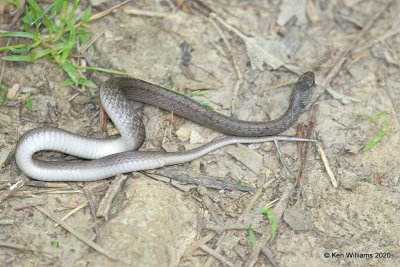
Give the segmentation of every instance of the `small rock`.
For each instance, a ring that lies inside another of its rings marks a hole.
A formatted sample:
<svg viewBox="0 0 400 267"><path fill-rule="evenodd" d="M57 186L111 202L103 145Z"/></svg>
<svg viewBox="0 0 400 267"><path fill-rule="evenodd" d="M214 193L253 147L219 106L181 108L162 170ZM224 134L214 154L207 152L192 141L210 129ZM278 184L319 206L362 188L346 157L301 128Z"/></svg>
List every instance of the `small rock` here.
<svg viewBox="0 0 400 267"><path fill-rule="evenodd" d="M357 186L358 180L357 175L356 175L353 173L348 171L344 171L344 173L341 177L340 183L345 189L350 190L354 190Z"/></svg>
<svg viewBox="0 0 400 267"><path fill-rule="evenodd" d="M8 91L7 97L8 99L13 100L15 99L18 92L20 88L20 85L17 83L15 83Z"/></svg>
<svg viewBox="0 0 400 267"><path fill-rule="evenodd" d="M190 144L204 143L204 139L197 131L193 130L191 130L190 135Z"/></svg>
<svg viewBox="0 0 400 267"><path fill-rule="evenodd" d="M250 149L247 147L243 145L239 145L236 147L232 147L234 146L228 147L226 149L227 153L231 155L241 162L247 167L255 173L258 174L263 166L263 157L255 151Z"/></svg>
<svg viewBox="0 0 400 267"><path fill-rule="evenodd" d="M283 219L292 229L298 231L302 231L309 230L311 225L309 219L304 213L304 211L299 207L298 206L300 205L295 205L295 206L288 208L285 210Z"/></svg>
<svg viewBox="0 0 400 267"><path fill-rule="evenodd" d="M191 130L184 126L180 128L176 131L176 134L179 140L184 142L189 140L191 136Z"/></svg>

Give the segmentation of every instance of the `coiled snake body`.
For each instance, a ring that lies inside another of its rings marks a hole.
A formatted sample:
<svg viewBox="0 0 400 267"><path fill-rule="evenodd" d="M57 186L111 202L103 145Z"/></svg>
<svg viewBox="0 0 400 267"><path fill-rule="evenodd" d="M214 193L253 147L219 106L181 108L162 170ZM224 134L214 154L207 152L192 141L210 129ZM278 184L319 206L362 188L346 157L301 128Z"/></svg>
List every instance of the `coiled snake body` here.
<svg viewBox="0 0 400 267"><path fill-rule="evenodd" d="M265 122L245 121L234 119L210 110L185 96L136 78L124 77L113 78L100 85L100 97L102 105L120 132L121 137L106 139L99 139L80 136L57 128L47 127L33 129L22 136L17 145L15 156L18 167L25 175L34 179L48 181L93 181L102 179L122 173L157 168L169 165L182 163L193 160L219 148L230 144L264 142L275 140L302 141L308 141L306 139L281 136L277 137L271 137L285 130L297 121L311 97L314 85L314 74L306 71L298 80L291 93L289 107L282 116L274 120ZM132 106L131 100L156 106L215 130L232 136L220 138L194 149L184 152L176 152L172 153L135 151L141 146L145 138L144 126L140 116ZM44 161L34 158L33 154L42 150L53 150L91 160L63 161Z"/></svg>

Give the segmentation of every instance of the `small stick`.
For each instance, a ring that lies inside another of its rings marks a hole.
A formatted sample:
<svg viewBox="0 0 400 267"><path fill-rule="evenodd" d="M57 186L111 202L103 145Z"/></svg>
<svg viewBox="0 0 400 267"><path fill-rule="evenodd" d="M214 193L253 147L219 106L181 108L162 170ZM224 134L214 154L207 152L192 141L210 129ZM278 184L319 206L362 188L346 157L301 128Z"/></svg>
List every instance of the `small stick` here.
<svg viewBox="0 0 400 267"><path fill-rule="evenodd" d="M12 219L5 218L1 218L0 221L0 225L12 225L14 224L14 220Z"/></svg>
<svg viewBox="0 0 400 267"><path fill-rule="evenodd" d="M248 228L248 226L241 224L233 224L229 225L209 225L205 227L205 228L216 232L220 234L225 231L232 230L247 230Z"/></svg>
<svg viewBox="0 0 400 267"><path fill-rule="evenodd" d="M221 254L205 245L203 245L199 247L201 248L201 249L209 254L220 261L223 264L227 266L233 267L235 265L229 261L223 256Z"/></svg>
<svg viewBox="0 0 400 267"><path fill-rule="evenodd" d="M28 201L22 200L24 201L17 202L19 203L15 205L14 204L13 209L17 211L17 210L21 210L26 208L30 208L31 207L44 205L47 203L48 203L44 198L40 198L36 197L34 198L30 198L26 200Z"/></svg>
<svg viewBox="0 0 400 267"><path fill-rule="evenodd" d="M14 249L25 251L35 252L43 254L45 254L45 252L34 249L32 249L24 247L21 245L14 244L10 243L0 242L0 247L2 247Z"/></svg>
<svg viewBox="0 0 400 267"><path fill-rule="evenodd" d="M251 209L253 209L254 206L256 202L259 198L264 190L272 183L276 180L274 179L272 179L268 181L262 187L258 188L256 192L253 196L246 208L246 209L239 217L237 222L239 223L243 220L244 216L244 214L248 214Z"/></svg>
<svg viewBox="0 0 400 267"><path fill-rule="evenodd" d="M64 221L69 217L71 216L78 211L83 208L87 206L88 202L89 201L85 201L84 203L78 206L68 213L63 217L62 216L61 220ZM55 223L54 226L57 227L58 225L58 223Z"/></svg>
<svg viewBox="0 0 400 267"><path fill-rule="evenodd" d="M69 186L67 183L53 182L36 181L34 180L27 180L25 183L25 185L35 187L53 188L69 188Z"/></svg>
<svg viewBox="0 0 400 267"><path fill-rule="evenodd" d="M292 173L287 165L285 160L283 159L279 144L277 140L274 140L274 143L277 149L278 155L278 157L283 167L288 174L289 176L293 178L294 177L293 173Z"/></svg>
<svg viewBox="0 0 400 267"><path fill-rule="evenodd" d="M57 218L48 211L42 208L37 206L35 208L51 219L56 222L73 235L84 243L98 252L106 256L110 259L116 261L118 260L118 258L114 256L108 251L98 245L85 237L81 233L71 226Z"/></svg>
<svg viewBox="0 0 400 267"><path fill-rule="evenodd" d="M194 242L189 246L187 247L183 256L183 259L187 260L191 260L193 252L195 251L203 245L210 241L215 235L215 233L211 233L206 236L205 236Z"/></svg>
<svg viewBox="0 0 400 267"><path fill-rule="evenodd" d="M220 190L230 190L235 191L233 190L248 192L254 191L253 187L231 183L221 180L217 179L214 177L205 176L201 175L197 177L192 176L191 174L187 172L174 169L165 169L156 171L156 174L162 176L184 183L188 183L192 184L201 185L205 187Z"/></svg>
<svg viewBox="0 0 400 267"><path fill-rule="evenodd" d="M223 221L221 217L218 213L217 211L218 207L217 206L211 199L208 194L207 190L203 187L199 186L197 190L202 197L203 201L203 204L207 207L208 211L213 219L216 223L217 224L222 224Z"/></svg>
<svg viewBox="0 0 400 267"><path fill-rule="evenodd" d="M158 12L143 10L141 10L133 8L128 8L130 9L124 9L124 12L128 14L140 16L144 16L153 17L163 18L169 15L169 13L163 12Z"/></svg>
<svg viewBox="0 0 400 267"><path fill-rule="evenodd" d="M24 180L26 179L20 178L16 183L10 186L9 190L5 191L3 191L0 195L0 203L1 203L8 198L17 192L19 188L21 188L24 184Z"/></svg>
<svg viewBox="0 0 400 267"><path fill-rule="evenodd" d="M127 0L123 2L112 7L108 9L95 14L90 17L89 21L93 21L94 20L99 19L107 15L112 11L122 6L131 1L132 0Z"/></svg>
<svg viewBox="0 0 400 267"><path fill-rule="evenodd" d="M93 200L90 190L88 188L84 187L83 190L85 193L87 200L88 201L91 213L92 219L94 222L97 221L96 210L96 206ZM99 237L99 229L98 227L94 227L94 228L96 234L96 238Z"/></svg>
<svg viewBox="0 0 400 267"><path fill-rule="evenodd" d="M121 174L116 177L111 184L108 189L103 198L101 199L96 212L96 216L99 217L103 217L106 221L108 218L110 209L115 198L119 193L125 181L128 177L129 176L123 175Z"/></svg>
<svg viewBox="0 0 400 267"><path fill-rule="evenodd" d="M304 174L304 170L307 162L307 158L309 149L309 145L307 144L301 143L300 145L299 143L300 159L300 168L297 177L296 182L296 186L301 182ZM312 110L309 116L308 126L306 136L306 138L310 138L310 137L314 136L315 127L317 118L318 109L318 105L317 104L313 106L312 105Z"/></svg>
<svg viewBox="0 0 400 267"><path fill-rule="evenodd" d="M279 266L274 259L271 251L267 246L263 246L261 249L261 251L267 258L273 267L277 267Z"/></svg>
<svg viewBox="0 0 400 267"><path fill-rule="evenodd" d="M324 165L329 177L330 177L331 181L332 184L334 188L336 188L338 187L338 183L336 178L331 169L325 153L321 146L318 144L316 144L318 149L318 151L320 155Z"/></svg>

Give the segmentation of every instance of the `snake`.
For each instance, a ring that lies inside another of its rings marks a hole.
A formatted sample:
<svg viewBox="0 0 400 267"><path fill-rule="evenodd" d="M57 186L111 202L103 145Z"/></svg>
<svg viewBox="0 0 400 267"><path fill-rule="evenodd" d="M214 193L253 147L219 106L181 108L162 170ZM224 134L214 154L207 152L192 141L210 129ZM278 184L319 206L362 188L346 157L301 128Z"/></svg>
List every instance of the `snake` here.
<svg viewBox="0 0 400 267"><path fill-rule="evenodd" d="M311 98L315 84L315 74L309 71L301 75L294 86L290 95L289 105L284 113L278 118L268 121L245 121L234 118L209 109L185 95L146 81L132 77L116 77L108 80L100 85L100 101L105 111L119 131L120 135L103 138L95 138L78 135L58 128L50 127L41 127L27 131L19 140L16 147L15 156L16 163L20 171L25 175L33 179L45 181L96 181L125 173L159 168L170 165L180 164L194 160L224 146L240 143L254 143L274 141L313 141L305 138L282 136L274 136L284 131L295 123L304 110ZM155 106L189 120L227 135L211 141L196 148L182 152L148 151L138 151L145 139L145 129L141 114L132 102L138 102ZM54 161L42 160L33 155L40 151L57 151L80 158L76 160Z"/></svg>

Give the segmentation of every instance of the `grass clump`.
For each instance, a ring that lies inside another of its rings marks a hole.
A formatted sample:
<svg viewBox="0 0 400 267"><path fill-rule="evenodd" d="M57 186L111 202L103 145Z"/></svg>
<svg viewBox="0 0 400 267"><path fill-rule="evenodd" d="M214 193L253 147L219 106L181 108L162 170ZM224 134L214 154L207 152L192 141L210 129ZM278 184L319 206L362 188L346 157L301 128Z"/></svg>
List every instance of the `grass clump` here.
<svg viewBox="0 0 400 267"><path fill-rule="evenodd" d="M84 44L88 42L89 38L89 34L85 28L88 23L91 15L91 7L86 8L81 14L77 15L76 11L79 4L79 0L56 0L45 8L43 8L34 0L27 0L22 21L22 31L7 32L0 34L1 38L10 37L20 38L21 42L13 45L0 47L0 52L7 52L1 60L17 62L33 62L38 59L43 57L47 57L53 60L65 71L69 78L63 82L64 85L81 85L89 87L97 87L94 83L78 72L78 67L71 59L71 54L77 42ZM16 6L21 8L19 1L9 1Z"/></svg>

